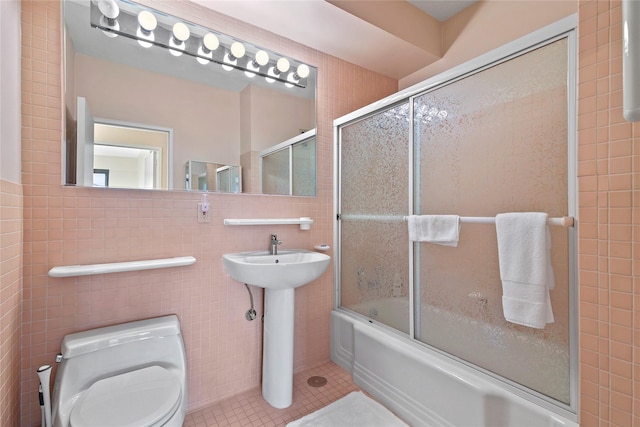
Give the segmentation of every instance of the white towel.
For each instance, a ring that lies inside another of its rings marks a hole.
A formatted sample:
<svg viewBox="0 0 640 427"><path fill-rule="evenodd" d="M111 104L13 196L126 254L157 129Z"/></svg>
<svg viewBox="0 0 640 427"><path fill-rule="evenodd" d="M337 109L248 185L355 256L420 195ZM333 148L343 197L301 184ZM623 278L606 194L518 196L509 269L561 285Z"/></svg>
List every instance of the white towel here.
<svg viewBox="0 0 640 427"><path fill-rule="evenodd" d="M460 223L460 217L456 215L413 215L408 217L407 216L409 235L410 241L427 242L447 246L456 247L459 239Z"/></svg>
<svg viewBox="0 0 640 427"><path fill-rule="evenodd" d="M503 288L503 308L505 319L510 322L536 328L543 329L547 323L554 323L549 291L554 288L554 279L551 261L551 238L547 223L547 213L530 213L512 213L500 214L496 216L496 227L498 246L500 274Z"/></svg>

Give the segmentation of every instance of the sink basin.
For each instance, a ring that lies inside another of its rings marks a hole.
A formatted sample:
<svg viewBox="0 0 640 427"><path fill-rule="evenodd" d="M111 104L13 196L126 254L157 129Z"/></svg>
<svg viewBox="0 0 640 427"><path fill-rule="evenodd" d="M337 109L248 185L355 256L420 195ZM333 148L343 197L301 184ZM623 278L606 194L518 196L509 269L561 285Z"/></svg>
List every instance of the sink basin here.
<svg viewBox="0 0 640 427"><path fill-rule="evenodd" d="M257 252L248 252L228 254L223 255L223 264L226 271L231 277L240 282L268 289L293 289L309 283L316 279L325 271L329 264L330 258L327 254L304 250L280 250L277 255L271 255L267 251Z"/></svg>

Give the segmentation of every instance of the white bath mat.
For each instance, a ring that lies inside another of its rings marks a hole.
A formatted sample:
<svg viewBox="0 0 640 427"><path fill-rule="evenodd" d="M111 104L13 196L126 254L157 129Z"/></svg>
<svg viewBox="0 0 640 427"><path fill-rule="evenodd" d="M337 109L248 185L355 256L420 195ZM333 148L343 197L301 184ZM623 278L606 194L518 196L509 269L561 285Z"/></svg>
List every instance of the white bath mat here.
<svg viewBox="0 0 640 427"><path fill-rule="evenodd" d="M386 408L368 397L361 392L351 392L350 394L300 419L287 424L287 427L390 427L409 427Z"/></svg>

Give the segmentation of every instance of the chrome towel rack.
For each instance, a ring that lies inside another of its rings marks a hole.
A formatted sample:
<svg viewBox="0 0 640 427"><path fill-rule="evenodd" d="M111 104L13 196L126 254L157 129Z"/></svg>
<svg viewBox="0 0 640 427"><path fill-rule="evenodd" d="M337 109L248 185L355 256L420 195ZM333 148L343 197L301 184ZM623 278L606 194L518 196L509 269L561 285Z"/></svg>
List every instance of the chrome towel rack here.
<svg viewBox="0 0 640 427"><path fill-rule="evenodd" d="M342 214L341 214L338 219L347 220L381 221L389 222L398 221L406 221L408 217L406 216L391 215L387 216L381 215ZM575 224L575 219L571 216L565 216L561 217L552 217L547 219L547 225L560 226L566 228L573 227ZM495 224L495 217L470 217L460 216L460 223L488 224Z"/></svg>

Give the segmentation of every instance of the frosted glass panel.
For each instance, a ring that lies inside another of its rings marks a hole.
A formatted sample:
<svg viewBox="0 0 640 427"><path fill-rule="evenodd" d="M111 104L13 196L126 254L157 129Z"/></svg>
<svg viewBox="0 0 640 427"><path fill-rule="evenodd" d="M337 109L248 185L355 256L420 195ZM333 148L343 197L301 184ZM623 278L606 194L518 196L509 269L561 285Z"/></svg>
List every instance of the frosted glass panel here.
<svg viewBox="0 0 640 427"><path fill-rule="evenodd" d="M222 171L217 172L217 188L220 189L226 189L230 188L231 177L230 176L230 171L231 170L227 169Z"/></svg>
<svg viewBox="0 0 640 427"><path fill-rule="evenodd" d="M290 178L289 167L290 163L289 158L289 149L285 149L273 153L263 157L262 164L262 191L266 194L271 194L290 195Z"/></svg>
<svg viewBox="0 0 640 427"><path fill-rule="evenodd" d="M341 129L341 239L341 268L340 277L341 305L380 322L405 332L409 331L409 309L402 313L388 310L396 300L401 300L407 308L409 290L408 238L406 224L401 220L408 212L408 193L409 141L410 133L408 116L409 104L405 103L383 111Z"/></svg>
<svg viewBox="0 0 640 427"><path fill-rule="evenodd" d="M456 214L464 216L492 216L504 212L543 211L554 217L565 216L568 211L567 164L567 43L564 39L425 94L414 100L415 138L417 142L416 168L419 173L416 208L420 214ZM420 325L418 339L476 365L565 403L569 403L569 317L568 232L561 227L552 227L552 254L556 285L551 294L555 322L542 330L515 325L505 321L502 310L502 289L498 264L495 225L463 224L458 248L451 248L422 243L419 248Z"/></svg>
<svg viewBox="0 0 640 427"><path fill-rule="evenodd" d="M215 174L217 178L216 183L216 187L217 191L237 193L241 192L241 166L231 166L215 169Z"/></svg>
<svg viewBox="0 0 640 427"><path fill-rule="evenodd" d="M316 182L316 164L315 160L316 144L316 139L315 137L296 144L292 146L292 154L293 158L292 163L292 177L293 195L302 196L315 196Z"/></svg>

